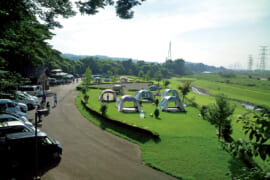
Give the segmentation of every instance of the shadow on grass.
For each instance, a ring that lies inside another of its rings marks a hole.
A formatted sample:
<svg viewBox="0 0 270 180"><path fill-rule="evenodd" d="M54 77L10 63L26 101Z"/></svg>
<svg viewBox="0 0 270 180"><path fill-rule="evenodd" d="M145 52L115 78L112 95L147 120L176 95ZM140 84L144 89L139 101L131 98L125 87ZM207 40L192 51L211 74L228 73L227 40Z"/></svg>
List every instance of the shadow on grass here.
<svg viewBox="0 0 270 180"><path fill-rule="evenodd" d="M158 134L154 134L154 133L148 130L143 129L138 127L129 125L115 120L112 120L92 110L87 108L84 104L85 103L81 102L83 110L84 110L100 122L100 125L101 129L106 130L111 130L116 132L131 139L135 140L141 143L145 143L150 140L154 140L154 142L159 143L161 140Z"/></svg>
<svg viewBox="0 0 270 180"><path fill-rule="evenodd" d="M259 167L252 159L248 159L246 158L241 160L233 158L229 161L230 166L229 166L231 173L232 179L240 179L244 178L249 175L253 168L259 168Z"/></svg>

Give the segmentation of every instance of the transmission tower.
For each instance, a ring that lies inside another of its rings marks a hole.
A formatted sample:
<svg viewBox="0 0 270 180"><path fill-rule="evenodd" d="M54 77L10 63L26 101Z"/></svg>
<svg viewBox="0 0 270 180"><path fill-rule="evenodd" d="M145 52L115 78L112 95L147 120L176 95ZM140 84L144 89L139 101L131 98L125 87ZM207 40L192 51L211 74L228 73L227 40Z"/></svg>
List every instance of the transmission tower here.
<svg viewBox="0 0 270 180"><path fill-rule="evenodd" d="M172 60L171 51L171 40L169 44L168 57L167 55L166 60Z"/></svg>
<svg viewBox="0 0 270 180"><path fill-rule="evenodd" d="M266 71L265 70L266 65L265 64L265 60L267 48L267 46L260 46L261 49L259 50L261 51L260 56L259 70L262 72Z"/></svg>
<svg viewBox="0 0 270 180"><path fill-rule="evenodd" d="M253 58L252 55L249 55L248 64L248 70L252 71L253 62Z"/></svg>

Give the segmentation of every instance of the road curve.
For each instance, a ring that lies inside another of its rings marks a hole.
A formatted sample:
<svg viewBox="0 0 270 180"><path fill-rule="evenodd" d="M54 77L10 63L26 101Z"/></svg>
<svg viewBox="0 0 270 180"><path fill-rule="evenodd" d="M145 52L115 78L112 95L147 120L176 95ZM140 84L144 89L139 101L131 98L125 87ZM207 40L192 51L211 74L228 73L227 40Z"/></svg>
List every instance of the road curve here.
<svg viewBox="0 0 270 180"><path fill-rule="evenodd" d="M160 180L175 179L175 178L144 165L141 159L141 155L139 147L135 144L109 133L96 126L83 117L77 109L75 105L75 99L78 93L74 89L77 84L54 86L51 91L52 93L56 92L59 100L57 107L51 109L50 115L44 118L42 127L40 129L61 142L63 149L62 159L59 165L55 168L49 171L42 176L42 179L47 180L57 180L61 179L68 180L78 179L93 180ZM53 103L52 97L47 98L52 105Z"/></svg>

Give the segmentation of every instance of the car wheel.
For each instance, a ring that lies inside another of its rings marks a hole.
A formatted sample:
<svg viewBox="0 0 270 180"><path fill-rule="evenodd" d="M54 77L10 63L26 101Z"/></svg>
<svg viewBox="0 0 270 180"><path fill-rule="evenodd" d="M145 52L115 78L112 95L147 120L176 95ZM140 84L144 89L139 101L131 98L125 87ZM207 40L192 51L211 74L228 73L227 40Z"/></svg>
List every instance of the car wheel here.
<svg viewBox="0 0 270 180"><path fill-rule="evenodd" d="M28 109L30 110L34 109L34 106L31 104L27 104Z"/></svg>
<svg viewBox="0 0 270 180"><path fill-rule="evenodd" d="M25 108L20 107L20 110L25 113L27 112L23 109Z"/></svg>
<svg viewBox="0 0 270 180"><path fill-rule="evenodd" d="M52 154L52 158L55 160L59 158L60 156L59 152L55 152Z"/></svg>

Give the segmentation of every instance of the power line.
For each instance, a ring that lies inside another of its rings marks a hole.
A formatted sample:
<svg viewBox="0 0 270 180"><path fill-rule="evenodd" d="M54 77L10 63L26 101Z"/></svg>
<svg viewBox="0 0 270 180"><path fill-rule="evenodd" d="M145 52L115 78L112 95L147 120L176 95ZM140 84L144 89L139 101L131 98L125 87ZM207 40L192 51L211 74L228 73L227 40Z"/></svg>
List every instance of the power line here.
<svg viewBox="0 0 270 180"><path fill-rule="evenodd" d="M171 51L171 40L169 44L168 57L167 55L166 60L172 60Z"/></svg>
<svg viewBox="0 0 270 180"><path fill-rule="evenodd" d="M253 63L253 59L252 55L249 55L248 62L248 70L252 71Z"/></svg>
<svg viewBox="0 0 270 180"><path fill-rule="evenodd" d="M265 62L266 56L267 46L260 46L261 49L259 50L261 51L260 56L259 70L262 72L266 71L265 70L266 65Z"/></svg>

